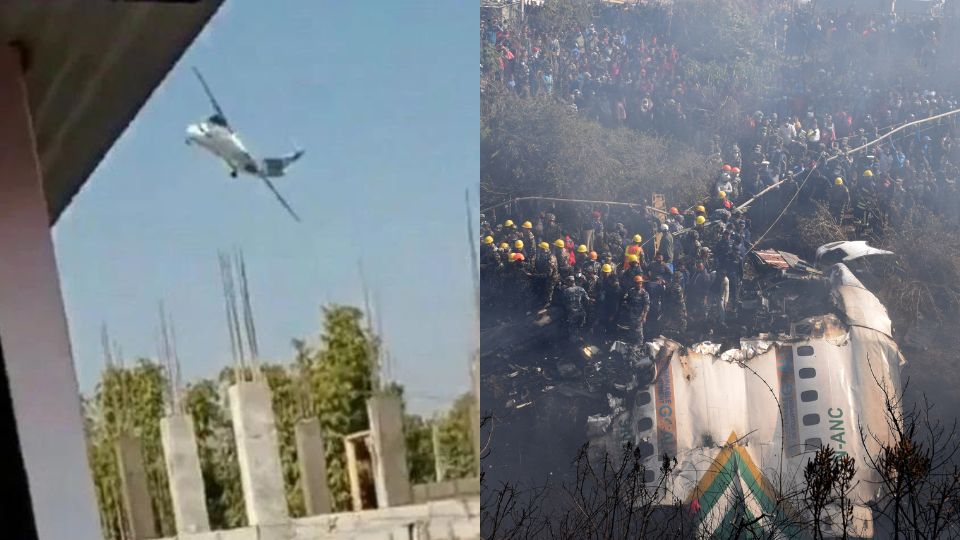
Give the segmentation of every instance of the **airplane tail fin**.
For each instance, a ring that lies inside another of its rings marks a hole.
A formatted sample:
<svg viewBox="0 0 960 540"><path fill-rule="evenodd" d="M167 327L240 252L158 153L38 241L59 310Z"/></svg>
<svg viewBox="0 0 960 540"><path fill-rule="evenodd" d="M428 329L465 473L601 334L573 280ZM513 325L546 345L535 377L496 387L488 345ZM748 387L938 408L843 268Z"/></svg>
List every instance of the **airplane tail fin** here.
<svg viewBox="0 0 960 540"><path fill-rule="evenodd" d="M294 152L284 156L272 158L264 158L262 162L262 169L266 177L276 177L283 176L289 166L302 157L304 151L299 149Z"/></svg>

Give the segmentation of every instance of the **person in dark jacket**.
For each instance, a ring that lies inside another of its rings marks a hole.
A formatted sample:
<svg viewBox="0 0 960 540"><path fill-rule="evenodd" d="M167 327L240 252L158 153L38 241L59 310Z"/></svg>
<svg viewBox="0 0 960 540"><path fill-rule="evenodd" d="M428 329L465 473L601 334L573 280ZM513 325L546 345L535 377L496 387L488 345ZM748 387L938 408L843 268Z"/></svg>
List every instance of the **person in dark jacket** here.
<svg viewBox="0 0 960 540"><path fill-rule="evenodd" d="M601 267L601 276L598 288L597 302L598 306L598 322L601 330L609 336L615 335L615 329L620 302L623 296L619 279L613 265L608 262Z"/></svg>
<svg viewBox="0 0 960 540"><path fill-rule="evenodd" d="M633 286L626 293L623 300L622 309L626 323L628 327L628 339L638 346L644 342L644 328L650 307L650 296L644 288L644 283L645 279L642 275L638 275L633 278Z"/></svg>
<svg viewBox="0 0 960 540"><path fill-rule="evenodd" d="M565 287L562 292L562 302L565 312L566 322L567 326L568 338L571 343L579 341L580 337L580 333L586 321L586 312L587 306L591 301L584 288L578 285L574 276L568 276L565 281Z"/></svg>

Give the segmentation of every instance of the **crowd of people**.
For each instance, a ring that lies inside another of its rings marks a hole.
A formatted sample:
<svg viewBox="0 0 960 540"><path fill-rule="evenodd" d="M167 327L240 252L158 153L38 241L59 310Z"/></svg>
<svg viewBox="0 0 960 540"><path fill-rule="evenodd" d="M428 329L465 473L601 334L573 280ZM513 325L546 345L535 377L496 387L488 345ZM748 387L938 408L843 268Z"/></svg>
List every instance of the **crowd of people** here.
<svg viewBox="0 0 960 540"><path fill-rule="evenodd" d="M486 51L495 51L496 65L486 71L493 81L524 98L559 99L573 110L610 126L652 130L701 146L713 158L717 173L709 180L710 200L694 201L689 209L670 208L665 215L640 206L584 205L557 210L512 204L498 211L496 223L482 222L481 295L485 307L509 317L554 305L563 306L570 339L577 340L587 333L611 337L622 331L639 344L645 336L702 337L723 328L729 315L738 313L746 255L752 247L751 219L766 222L790 203L805 212L818 202L840 225L849 225L857 237L875 237L911 218L913 209L921 206L960 227L960 152L955 115L898 129L912 122L957 110L960 99L950 87L937 87L933 77L891 77L894 62L913 62L928 76L942 67L942 21L932 16L905 21L894 16L866 17L852 12L830 15L782 6L764 8L765 33L782 65L776 93L759 97L756 110L721 133L706 133L706 116L728 97L742 103L751 101L735 85L709 86L684 69L689 53L675 41L674 12L647 8L642 21L627 15L603 18L609 25L593 23L551 32L539 28L533 15L522 25L487 20L480 29ZM749 214L735 210L738 204L776 185L750 206ZM882 141L856 153L850 151L878 139Z"/></svg>
<svg viewBox="0 0 960 540"><path fill-rule="evenodd" d="M562 224L552 212L540 212L525 221L506 220L493 226L482 217L481 272L481 302L490 313L504 313L507 319L556 305L563 307L569 338L575 342L587 333L596 337L621 338L640 344L646 335L666 335L680 340L690 332L709 333L724 325L727 312L736 312L746 256L751 244L750 220L720 191L715 197L684 212L674 207L665 212L638 211L633 207L599 207L579 224Z"/></svg>
<svg viewBox="0 0 960 540"><path fill-rule="evenodd" d="M785 4L761 9L768 28L761 34L772 41L779 68L776 89L758 97L746 94L758 84L707 84L684 67L689 54L672 39L682 37L683 4L671 8L644 7L641 17L619 7L611 9L615 16L602 18L610 25L586 24L557 33L540 29L533 14L521 25L492 21L482 23L481 38L487 50L496 51L496 66L490 71L497 82L525 97L550 96L568 103L571 108L606 125L650 129L698 145L720 163L741 167L742 191L751 194L778 181L796 178L799 185L810 174L809 193L838 209L845 196L831 191L849 192L858 218L875 229L896 225L911 208L922 204L960 225L960 150L954 142L957 125L955 116L902 131L865 152L846 157L845 152L877 138L906 123L954 110L960 106L960 97L948 84L941 88L898 73L897 64L915 63L923 73L932 74L942 67L942 20L931 16L899 21L896 16L865 16L851 11L830 16ZM724 126L726 141L708 132L710 111L718 111L729 99L744 104L756 100L757 109L735 126Z"/></svg>

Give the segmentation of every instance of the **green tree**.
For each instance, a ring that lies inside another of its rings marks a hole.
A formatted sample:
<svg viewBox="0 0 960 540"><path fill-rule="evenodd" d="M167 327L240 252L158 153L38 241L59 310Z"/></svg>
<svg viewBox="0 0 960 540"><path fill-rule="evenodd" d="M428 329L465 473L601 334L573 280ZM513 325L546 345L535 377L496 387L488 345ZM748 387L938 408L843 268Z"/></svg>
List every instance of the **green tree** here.
<svg viewBox="0 0 960 540"><path fill-rule="evenodd" d="M292 373L284 366L276 364L262 366L261 370L271 390L272 404L278 436L278 442L288 507L292 516L301 517L305 515L305 503L301 486L296 444L295 425L303 416L304 412L301 406L299 380L300 374Z"/></svg>
<svg viewBox="0 0 960 540"><path fill-rule="evenodd" d="M451 408L441 419L438 427L439 451L447 479L476 477L477 471L475 467L472 428L472 411L473 395L468 392L460 396L454 403Z"/></svg>
<svg viewBox="0 0 960 540"><path fill-rule="evenodd" d="M320 346L314 349L301 342L295 342L297 353L296 363L309 394L309 410L320 422L325 444L328 479L334 506L338 510L350 509L349 482L346 469L343 436L369 428L365 403L372 394L372 367L380 342L364 328L362 312L356 308L338 305L323 307L323 331L320 337Z"/></svg>
<svg viewBox="0 0 960 540"><path fill-rule="evenodd" d="M215 380L203 379L188 386L184 396L185 409L193 418L211 528L215 530L246 526L245 509L232 424L221 387Z"/></svg>
<svg viewBox="0 0 960 540"><path fill-rule="evenodd" d="M166 374L160 365L148 359L139 359L132 368L109 367L105 370L91 400L85 400L88 436L92 468L107 538L121 538L126 527L120 502L120 483L116 453L116 443L121 434L130 434L139 438L157 529L164 536L173 535L175 529L163 451L161 443L159 422L165 412L164 394L167 383Z"/></svg>

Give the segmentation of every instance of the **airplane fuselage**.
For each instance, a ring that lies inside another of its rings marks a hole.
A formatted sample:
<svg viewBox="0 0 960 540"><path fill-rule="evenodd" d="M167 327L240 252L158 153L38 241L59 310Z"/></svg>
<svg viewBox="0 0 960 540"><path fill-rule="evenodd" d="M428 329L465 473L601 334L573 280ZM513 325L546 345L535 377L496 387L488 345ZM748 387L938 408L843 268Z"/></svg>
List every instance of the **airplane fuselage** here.
<svg viewBox="0 0 960 540"><path fill-rule="evenodd" d="M187 144L196 144L217 156L231 169L231 175L236 176L237 172L243 172L254 175L259 174L259 168L257 162L244 146L237 135L224 127L210 122L201 122L191 125L186 129Z"/></svg>

